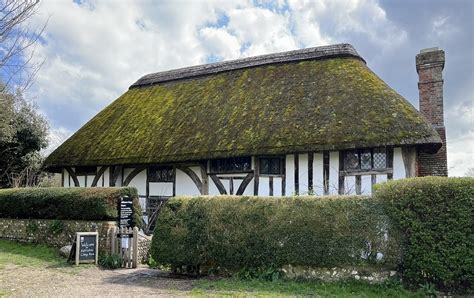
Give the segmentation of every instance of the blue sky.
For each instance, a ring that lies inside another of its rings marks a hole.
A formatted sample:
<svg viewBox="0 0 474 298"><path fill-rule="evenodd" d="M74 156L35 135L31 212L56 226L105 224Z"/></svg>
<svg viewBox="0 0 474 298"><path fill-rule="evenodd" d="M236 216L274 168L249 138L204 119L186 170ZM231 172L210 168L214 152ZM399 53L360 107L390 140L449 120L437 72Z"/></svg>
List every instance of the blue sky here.
<svg viewBox="0 0 474 298"><path fill-rule="evenodd" d="M448 161L451 175L463 175L469 167L473 167L474 135L473 123L474 77L473 0L402 0L398 1L380 0L343 0L297 1L289 0L267 1L108 1L43 1L31 25L39 26L49 19L42 43L37 47L35 59L45 62L33 86L29 91L29 97L34 99L51 124L51 149L77 130L93 116L127 90L130 85L144 74L181 67L294 49L338 43L351 43L366 60L369 67L398 92L418 108L417 74L415 68L415 57L420 49L438 46L446 51L445 82L445 116L448 140Z"/></svg>

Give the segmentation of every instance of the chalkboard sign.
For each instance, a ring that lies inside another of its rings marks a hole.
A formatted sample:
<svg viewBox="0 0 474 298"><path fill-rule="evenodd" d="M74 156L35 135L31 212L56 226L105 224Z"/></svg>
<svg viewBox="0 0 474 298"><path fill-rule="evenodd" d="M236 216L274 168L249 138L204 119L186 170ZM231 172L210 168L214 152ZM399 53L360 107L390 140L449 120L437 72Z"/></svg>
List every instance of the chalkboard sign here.
<svg viewBox="0 0 474 298"><path fill-rule="evenodd" d="M133 198L132 198L128 196L124 196L120 198L120 202L119 211L120 212L119 217L119 226L122 227L131 228L132 226L133 212Z"/></svg>
<svg viewBox="0 0 474 298"><path fill-rule="evenodd" d="M77 232L76 235L75 240L71 249L71 253L70 258L75 258L75 264L78 265L81 263L97 263L98 259L98 232Z"/></svg>

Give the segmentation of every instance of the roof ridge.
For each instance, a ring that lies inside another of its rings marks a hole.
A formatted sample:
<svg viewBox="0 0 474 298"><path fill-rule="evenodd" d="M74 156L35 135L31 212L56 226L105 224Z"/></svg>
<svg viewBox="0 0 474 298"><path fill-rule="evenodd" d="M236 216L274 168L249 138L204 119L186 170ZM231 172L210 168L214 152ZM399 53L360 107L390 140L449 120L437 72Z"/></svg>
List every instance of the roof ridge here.
<svg viewBox="0 0 474 298"><path fill-rule="evenodd" d="M258 66L264 65L315 59L324 59L338 57L355 57L365 62L365 60L360 56L352 45L347 43L342 43L333 45L314 47L296 50L274 53L231 60L176 69L148 74L142 77L129 87L129 89L146 86L148 86L162 82L170 81L223 72L228 71Z"/></svg>

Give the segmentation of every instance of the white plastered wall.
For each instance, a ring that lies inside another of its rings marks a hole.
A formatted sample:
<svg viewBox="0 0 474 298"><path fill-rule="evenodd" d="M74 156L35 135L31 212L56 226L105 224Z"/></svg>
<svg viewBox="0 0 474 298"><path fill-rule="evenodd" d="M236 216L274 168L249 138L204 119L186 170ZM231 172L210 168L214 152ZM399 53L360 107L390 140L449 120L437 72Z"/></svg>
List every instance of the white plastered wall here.
<svg viewBox="0 0 474 298"><path fill-rule="evenodd" d="M323 154L321 153L315 153L313 159L313 190L315 195L323 195L324 193L324 187L323 166Z"/></svg>
<svg viewBox="0 0 474 298"><path fill-rule="evenodd" d="M329 174L329 194L334 195L338 194L339 176L339 152L337 151L332 151L334 152L330 152Z"/></svg>
<svg viewBox="0 0 474 298"><path fill-rule="evenodd" d="M302 195L308 195L309 190L308 163L308 154L298 154L298 169L299 189L299 194Z"/></svg>
<svg viewBox="0 0 474 298"><path fill-rule="evenodd" d="M294 155L292 154L288 154L290 155L286 155L286 165L285 163L286 169L286 194L287 196L291 196L295 194L295 183L294 176L295 178Z"/></svg>
<svg viewBox="0 0 474 298"><path fill-rule="evenodd" d="M130 182L128 186L136 188L139 196L146 196L146 170L143 170L137 174ZM126 177L135 169L126 168L124 171L124 176Z"/></svg>
<svg viewBox="0 0 474 298"><path fill-rule="evenodd" d="M402 155L402 151L400 147L397 147L393 149L393 180L406 178L406 173Z"/></svg>
<svg viewBox="0 0 474 298"><path fill-rule="evenodd" d="M178 169L176 171L176 195L185 195L196 196L200 195L200 192L196 185L189 176L184 172ZM199 167L190 167L189 169L193 171L199 178L202 182L201 171Z"/></svg>

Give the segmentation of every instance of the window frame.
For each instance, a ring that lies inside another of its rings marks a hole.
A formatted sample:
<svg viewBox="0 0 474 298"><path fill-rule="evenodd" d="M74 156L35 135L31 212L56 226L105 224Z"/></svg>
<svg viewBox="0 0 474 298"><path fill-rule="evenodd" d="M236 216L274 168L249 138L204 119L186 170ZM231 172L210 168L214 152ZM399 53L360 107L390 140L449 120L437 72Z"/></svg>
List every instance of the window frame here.
<svg viewBox="0 0 474 298"><path fill-rule="evenodd" d="M163 166L159 165L161 166L152 166L148 167L147 172L147 179L148 183L174 183L176 178L176 172L175 167L171 166ZM158 170L162 171L164 170L171 171L171 177L167 177L171 179L158 180L160 179L152 179L153 177L153 171L158 171Z"/></svg>
<svg viewBox="0 0 474 298"><path fill-rule="evenodd" d="M266 177L281 177L285 175L285 156L259 156L255 158L258 158L258 170L259 176ZM263 159L279 159L280 167L280 173L278 174L266 173L262 173L261 168Z"/></svg>
<svg viewBox="0 0 474 298"><path fill-rule="evenodd" d="M74 172L76 176L93 176L97 175L98 169L97 171L97 166L78 166L74 168ZM94 168L94 171L92 171L92 168Z"/></svg>
<svg viewBox="0 0 474 298"><path fill-rule="evenodd" d="M344 163L340 174L346 175L371 174L386 174L393 173L393 148L389 147L372 147L370 148L362 148L349 150L345 150L341 151L342 155L341 159ZM374 153L375 149L385 149L385 168L374 168ZM357 152L358 162L358 169L348 169L346 161L346 155L351 152ZM370 152L370 169L362 169L362 154L368 151Z"/></svg>
<svg viewBox="0 0 474 298"><path fill-rule="evenodd" d="M233 157L227 158L213 159L209 160L209 174L230 174L245 173L249 173L253 171L252 168L252 157L250 156L242 156L240 157ZM230 170L222 170L218 169L216 172L216 170L213 166L213 162L223 161L225 160L238 159L236 158L240 158L244 159L248 158L249 164L249 168L247 169L238 170L234 169Z"/></svg>

